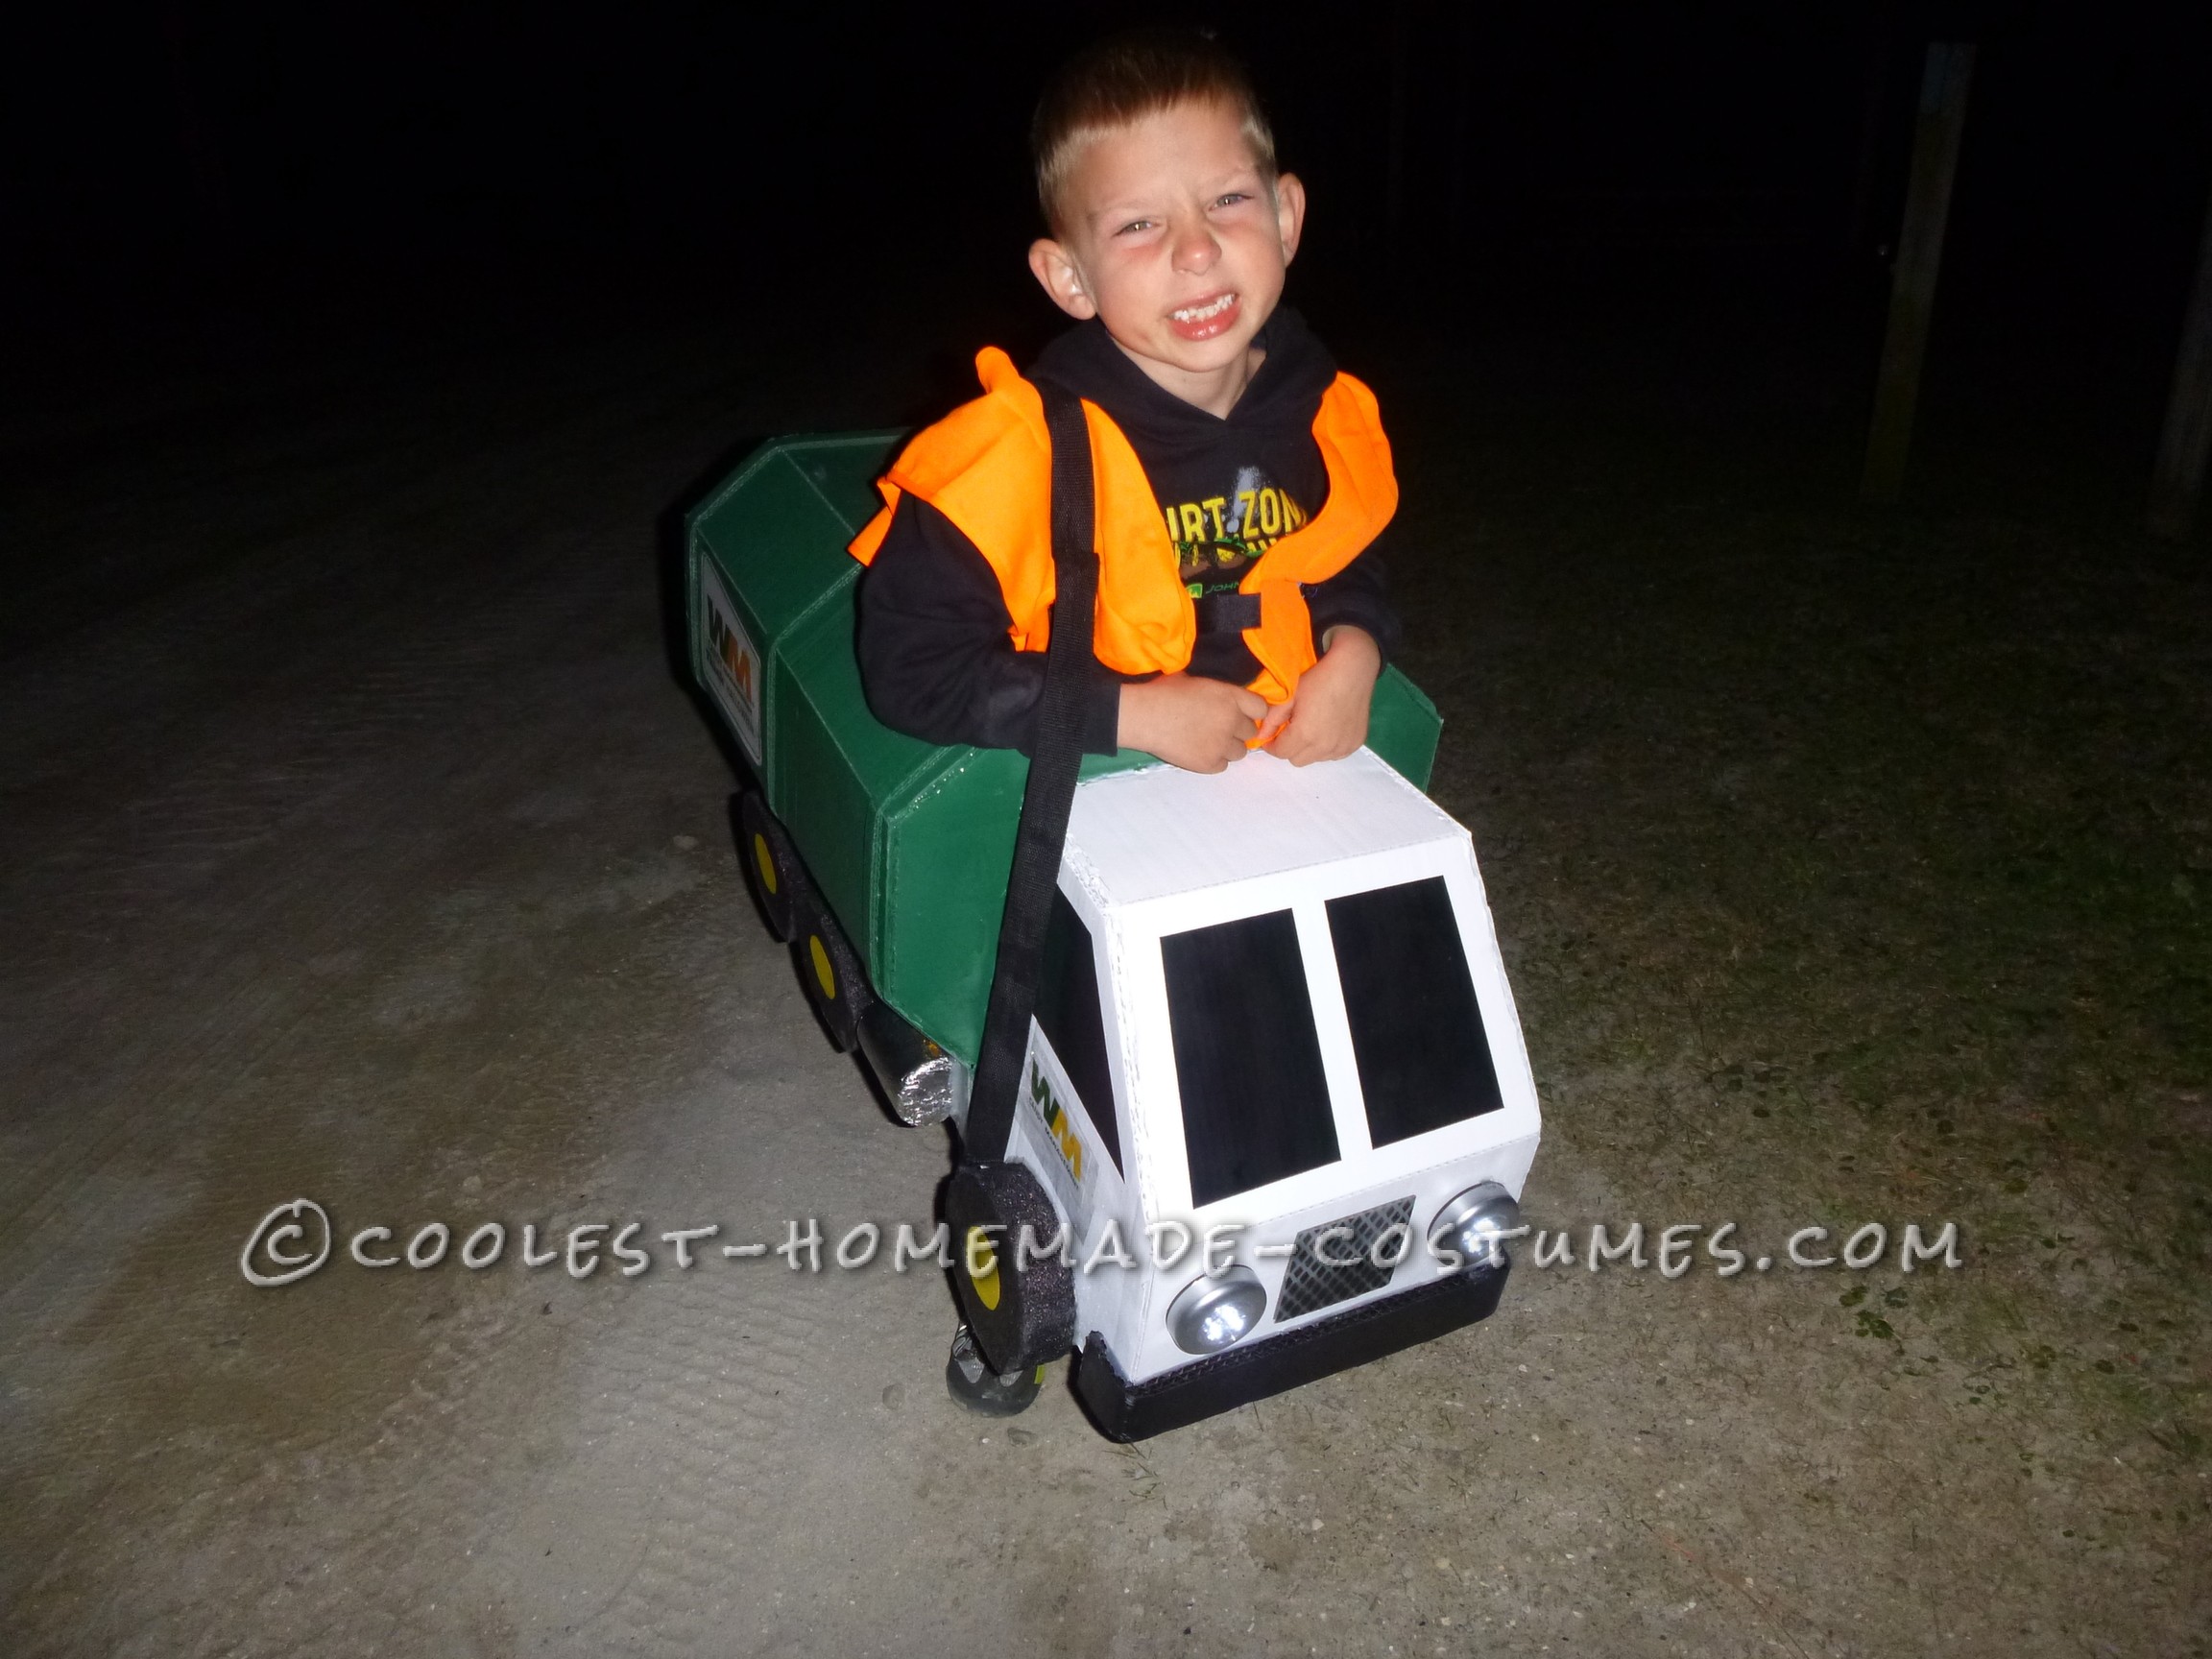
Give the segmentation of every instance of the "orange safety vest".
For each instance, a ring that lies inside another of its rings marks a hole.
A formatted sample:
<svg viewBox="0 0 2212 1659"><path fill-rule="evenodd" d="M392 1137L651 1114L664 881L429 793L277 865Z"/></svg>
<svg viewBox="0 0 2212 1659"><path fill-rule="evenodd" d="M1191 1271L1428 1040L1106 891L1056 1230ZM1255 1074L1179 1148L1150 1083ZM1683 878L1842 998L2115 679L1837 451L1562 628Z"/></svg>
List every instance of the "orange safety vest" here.
<svg viewBox="0 0 2212 1659"><path fill-rule="evenodd" d="M852 554L869 564L881 544L902 493L912 493L944 514L981 552L998 577L1017 650L1045 650L1055 581L1050 546L1049 443L1041 396L999 349L986 347L975 360L984 394L914 437L878 487L886 504L851 543ZM1360 381L1340 373L1325 392L1313 425L1330 482L1326 503L1306 524L1275 541L1244 573L1238 590L1260 597L1260 623L1241 634L1262 669L1250 687L1271 703L1285 702L1315 660L1310 613L1301 588L1337 573L1370 543L1395 512L1398 491L1374 396ZM1094 631L1094 655L1107 666L1123 673L1176 672L1188 667L1196 635L1195 612L1151 486L1128 439L1097 405L1085 399L1094 478L1094 522L1100 564Z"/></svg>

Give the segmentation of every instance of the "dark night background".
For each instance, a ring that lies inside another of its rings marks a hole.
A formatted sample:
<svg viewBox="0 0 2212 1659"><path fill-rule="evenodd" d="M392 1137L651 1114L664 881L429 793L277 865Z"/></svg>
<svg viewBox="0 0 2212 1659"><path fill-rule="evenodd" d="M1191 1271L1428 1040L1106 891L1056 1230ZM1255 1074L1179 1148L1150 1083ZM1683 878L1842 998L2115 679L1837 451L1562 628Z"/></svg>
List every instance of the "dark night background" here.
<svg viewBox="0 0 2212 1659"><path fill-rule="evenodd" d="M976 342L1036 343L1054 325L1018 257L1033 227L1022 135L1036 84L1069 47L1115 22L1166 15L1212 21L1253 63L1316 209L1292 293L1350 359L1388 382L1390 348L1496 352L1496 373L1665 399L1771 373L1780 348L1798 378L1757 394L1846 425L1863 415L1902 191L1920 51L1932 36L1982 43L1935 327L1924 437L1936 445L1994 419L2026 446L2095 447L2117 494L2147 468L2212 168L2206 12L2190 7L1686 4L1010 9L581 8L524 21L500 10L283 9L183 5L53 17L10 54L6 336L20 421L44 397L185 369L241 370L271 357L420 361L671 327L753 306L787 314L795 340L860 335L931 361L950 399Z"/></svg>
<svg viewBox="0 0 2212 1659"><path fill-rule="evenodd" d="M2212 178L2212 6L1530 0L1201 8L249 6L184 1L11 14L0 42L0 1653L2212 1653L2212 502L2179 541L2149 535L2145 508ZM273 1203L312 1195L350 1229L644 1223L781 1238L784 1217L923 1219L948 1170L944 1132L899 1127L818 1028L790 954L759 925L729 823L739 773L681 658L681 513L768 434L911 424L969 397L979 345L1034 350L1060 324L1022 261L1036 229L1023 131L1048 67L1104 27L1166 15L1211 20L1252 62L1312 208L1288 294L1381 400L1404 490L1388 566L1407 622L1400 663L1445 717L1431 796L1472 833L1545 1117L1524 1200L1540 1228L1733 1223L1776 1267L1727 1279L1518 1262L1499 1311L1474 1327L1132 1449L1108 1447L1056 1379L1018 1428L985 1437L940 1383L954 1304L934 1277L702 1260L698 1272L331 1268L275 1291L241 1277L241 1240ZM1871 506L1859 492L1924 53L1961 38L1979 46L1903 498ZM1952 1219L1960 1264L1794 1270L1779 1247L1800 1226L1938 1229Z"/></svg>

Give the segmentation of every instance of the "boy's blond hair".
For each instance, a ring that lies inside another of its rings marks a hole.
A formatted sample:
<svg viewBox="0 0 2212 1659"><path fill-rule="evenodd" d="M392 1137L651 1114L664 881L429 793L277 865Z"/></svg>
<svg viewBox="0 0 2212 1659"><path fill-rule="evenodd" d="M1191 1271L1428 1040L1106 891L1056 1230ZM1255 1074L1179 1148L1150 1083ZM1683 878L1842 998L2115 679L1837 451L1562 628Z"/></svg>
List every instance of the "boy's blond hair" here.
<svg viewBox="0 0 2212 1659"><path fill-rule="evenodd" d="M1040 203L1049 228L1057 235L1064 228L1064 195L1081 151L1096 138L1186 102L1215 102L1235 111L1264 180L1271 189L1278 171L1273 134L1245 66L1211 36L1188 30L1155 28L1119 33L1093 44L1069 60L1047 84L1033 117L1031 141Z"/></svg>

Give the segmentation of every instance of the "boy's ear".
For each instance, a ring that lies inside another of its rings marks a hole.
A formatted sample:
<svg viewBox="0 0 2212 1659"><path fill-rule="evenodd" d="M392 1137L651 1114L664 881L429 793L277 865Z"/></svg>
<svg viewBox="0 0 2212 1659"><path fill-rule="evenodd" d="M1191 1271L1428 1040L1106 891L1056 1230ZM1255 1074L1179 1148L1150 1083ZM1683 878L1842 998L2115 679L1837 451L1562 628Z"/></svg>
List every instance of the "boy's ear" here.
<svg viewBox="0 0 2212 1659"><path fill-rule="evenodd" d="M1028 250L1028 264L1035 277L1063 311L1079 320L1088 320L1096 315L1096 303L1086 291L1081 274L1067 250L1052 238L1039 238Z"/></svg>
<svg viewBox="0 0 2212 1659"><path fill-rule="evenodd" d="M1304 184L1294 174L1283 173L1277 177L1274 193L1284 261L1286 266L1294 257L1301 238L1307 202Z"/></svg>

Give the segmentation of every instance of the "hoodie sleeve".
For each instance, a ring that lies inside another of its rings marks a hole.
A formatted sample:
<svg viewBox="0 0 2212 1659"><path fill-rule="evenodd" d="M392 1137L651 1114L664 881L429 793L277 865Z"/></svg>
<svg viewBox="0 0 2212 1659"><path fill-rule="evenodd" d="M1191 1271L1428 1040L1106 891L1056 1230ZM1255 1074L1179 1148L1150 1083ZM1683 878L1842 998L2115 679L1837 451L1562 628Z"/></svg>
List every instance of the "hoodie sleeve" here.
<svg viewBox="0 0 2212 1659"><path fill-rule="evenodd" d="M1386 567L1382 557L1388 535L1388 530L1335 575L1306 588L1316 656L1321 653L1323 636L1333 627L1344 625L1360 627L1374 637L1385 664L1395 657L1403 640L1403 625L1388 596Z"/></svg>
<svg viewBox="0 0 2212 1659"><path fill-rule="evenodd" d="M872 710L885 725L927 742L1032 751L1045 678L1044 653L1016 651L1010 636L1011 620L995 574L985 558L947 517L917 496L902 495L882 542L859 586L857 647L864 691ZM1111 756L1117 749L1120 679L1094 661L1083 715L1084 752Z"/></svg>

